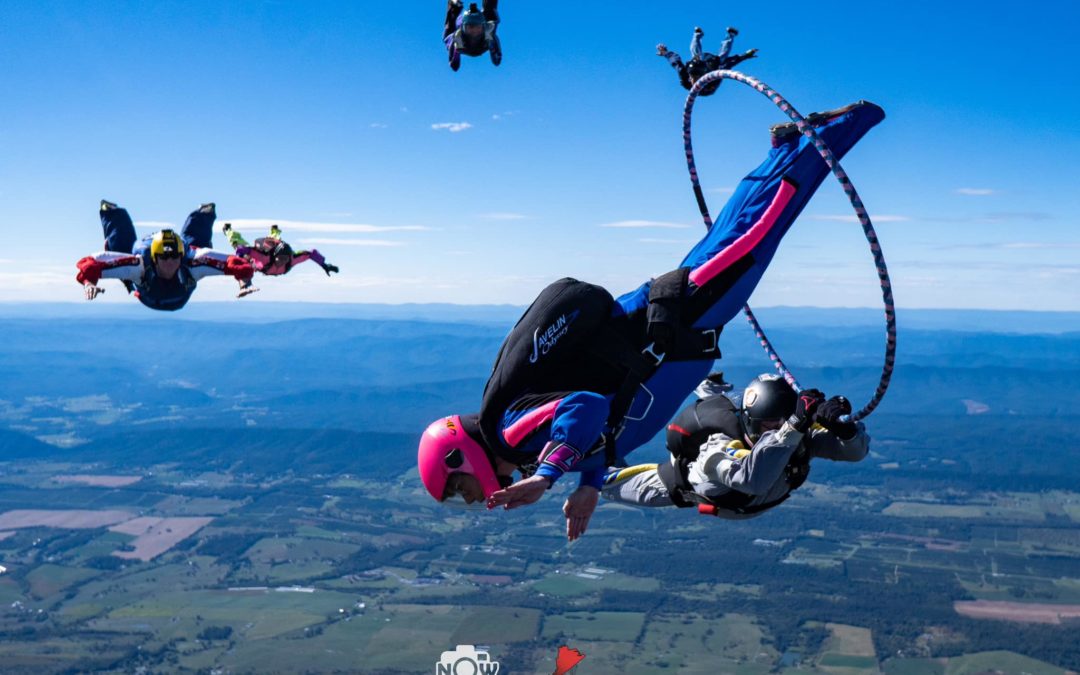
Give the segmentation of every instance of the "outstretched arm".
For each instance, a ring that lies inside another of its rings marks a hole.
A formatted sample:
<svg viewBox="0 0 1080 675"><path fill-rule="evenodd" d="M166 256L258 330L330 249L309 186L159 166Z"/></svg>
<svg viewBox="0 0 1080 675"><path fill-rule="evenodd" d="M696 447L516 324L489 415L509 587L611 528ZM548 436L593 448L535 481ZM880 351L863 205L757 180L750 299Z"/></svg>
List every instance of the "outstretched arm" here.
<svg viewBox="0 0 1080 675"><path fill-rule="evenodd" d="M669 63L677 72L681 85L688 90L693 86L690 80L688 70L678 53L668 50L664 44L657 44L657 54L665 58Z"/></svg>
<svg viewBox="0 0 1080 675"><path fill-rule="evenodd" d="M208 276L227 275L240 281L251 280L254 270L249 262L240 257L209 249L199 249L190 265L190 271L194 279L199 280Z"/></svg>
<svg viewBox="0 0 1080 675"><path fill-rule="evenodd" d="M812 456L821 457L836 461L844 461L853 462L860 461L868 454L869 438L862 423L850 421L847 417L853 412L849 400L842 396L835 396L821 405L814 418L817 424L811 428L805 442Z"/></svg>
<svg viewBox="0 0 1080 675"><path fill-rule="evenodd" d="M104 278L115 279L130 283L136 282L141 279L143 270L141 257L127 253L105 251L92 256L88 256L79 260L76 265L79 271L76 276L76 280L85 287L86 300L92 300L105 290L97 287L97 282Z"/></svg>
<svg viewBox="0 0 1080 675"><path fill-rule="evenodd" d="M609 403L605 397L591 392L574 392L564 397L530 409L506 426L502 435L512 447L539 427L550 422L550 437L539 456L539 467L534 475L492 495L488 501L488 507L504 506L511 508L535 502L565 473L573 470L588 450L596 445L603 431L609 411ZM597 478L602 482L602 474Z"/></svg>

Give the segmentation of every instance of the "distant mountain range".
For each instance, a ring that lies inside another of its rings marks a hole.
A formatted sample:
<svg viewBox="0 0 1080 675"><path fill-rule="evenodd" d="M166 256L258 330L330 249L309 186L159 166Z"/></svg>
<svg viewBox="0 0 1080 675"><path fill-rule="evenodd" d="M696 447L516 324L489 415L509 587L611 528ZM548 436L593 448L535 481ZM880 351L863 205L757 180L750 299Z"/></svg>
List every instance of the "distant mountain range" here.
<svg viewBox="0 0 1080 675"><path fill-rule="evenodd" d="M7 305L0 364L0 460L42 456L102 457L135 462L180 451L197 461L235 461L263 454L265 470L299 454L309 465L323 446L326 456L314 463L327 471L354 465L355 458L387 452L373 464L394 472L412 462L415 435L431 420L448 413L475 411L497 350L519 308L472 308L449 320L433 320L446 306L381 307L347 306L352 313L417 312L425 318L308 318L271 321L244 316L232 321L222 306L205 306L199 311L218 318L198 320L188 309L176 316L156 315L140 307L44 305L33 319ZM909 327L900 331L897 369L888 395L869 424L885 458L909 463L912 471L924 470L926 458L951 459L945 470L1002 474L1014 470L1034 475L1073 475L1071 455L1080 444L1080 332L1016 333L1001 313L995 331L910 327L919 312L908 311ZM771 309L760 312L771 338L802 384L849 396L859 406L877 386L884 346L882 325L863 322L862 310ZM738 388L771 366L745 322L736 319L720 339L724 357L716 364ZM280 320L294 312L316 313L327 306L269 306ZM1028 328L1056 317L1059 329L1077 315L1038 315L1021 322ZM662 445L656 440L640 456L662 457ZM75 316L47 316L63 307L79 307ZM924 320L944 323L948 317L927 311ZM990 322L995 316L982 315L973 323ZM875 470L866 463L853 471Z"/></svg>
<svg viewBox="0 0 1080 675"><path fill-rule="evenodd" d="M234 302L193 302L176 314L164 314L148 311L137 303L0 303L0 319L28 318L39 319L137 319L142 321L165 320L248 322L267 322L314 318L381 320L410 320L435 322L512 324L523 312L524 306L507 305L427 304L312 303L276 302L265 297ZM959 309L918 309L900 308L897 313L899 329L946 330L1027 334L1080 332L1080 311L1065 312ZM849 327L883 325L883 311L879 308L754 307L766 327L844 326Z"/></svg>

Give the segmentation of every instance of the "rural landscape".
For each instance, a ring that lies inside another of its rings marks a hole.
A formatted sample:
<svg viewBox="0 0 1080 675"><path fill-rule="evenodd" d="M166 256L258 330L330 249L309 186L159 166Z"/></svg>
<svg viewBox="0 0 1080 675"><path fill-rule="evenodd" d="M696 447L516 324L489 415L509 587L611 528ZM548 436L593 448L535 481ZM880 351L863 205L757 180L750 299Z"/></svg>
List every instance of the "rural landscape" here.
<svg viewBox="0 0 1080 675"><path fill-rule="evenodd" d="M586 654L576 673L682 673L1063 673L1080 667L1080 492L1076 492L1074 392L1058 399L1058 410L1010 393L1036 366L1012 355L1033 342L1058 349L1067 363L1080 359L1076 335L953 334L934 341L898 381L896 399L871 419L872 456L858 465L815 464L810 482L782 507L757 519L734 523L675 509L646 510L602 502L585 537L568 545L559 507L570 487L560 484L536 507L511 512L451 511L431 503L415 475L415 426L449 406L469 406L484 383L417 363L421 353L436 363L455 340L468 335L478 371L506 328L498 319L451 326L412 320L336 320L296 379L282 375L297 362L284 359L278 338L312 323L145 322L136 330L185 356L206 341L245 330L253 338L230 356L241 375L249 362L287 383L266 396L244 378L194 368L175 383L116 359L83 360L96 348L93 339L73 349L63 324L17 321L1 366L12 387L0 403L8 455L0 468L0 659L6 672L135 671L221 672L430 672L440 653L461 643L486 647L506 673L551 672L560 645ZM425 346L376 360L347 387L321 390L319 355L386 354L404 332ZM873 378L856 354L841 368L815 365L806 372L829 388ZM732 332L725 358L735 381L750 379L760 358ZM129 398L89 391L103 375L129 379ZM968 370L950 367L952 348L978 351L981 364ZM855 323L845 330L868 345L866 361L873 359L871 332ZM55 372L47 381L17 377L23 367ZM663 448L654 441L639 461L662 459ZM795 317L776 339L807 330ZM1033 444L1022 449L993 439L1021 437ZM829 354L828 339L802 346ZM416 386L426 372L442 381ZM914 330L911 350L925 346Z"/></svg>

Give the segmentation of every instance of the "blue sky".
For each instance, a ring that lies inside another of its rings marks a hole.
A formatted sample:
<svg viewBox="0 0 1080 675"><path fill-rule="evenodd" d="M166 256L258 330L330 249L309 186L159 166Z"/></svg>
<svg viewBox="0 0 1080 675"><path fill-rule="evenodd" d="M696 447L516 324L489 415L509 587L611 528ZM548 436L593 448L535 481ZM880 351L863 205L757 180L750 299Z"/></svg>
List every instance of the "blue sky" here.
<svg viewBox="0 0 1080 675"><path fill-rule="evenodd" d="M1080 131L1073 119L1080 95L1073 50L1080 5L1072 0L1039 4L1035 12L996 2L827 4L806 15L805 3L625 2L572 4L503 0L503 65L466 57L458 74L449 70L440 38L444 6L438 2L65 2L7 0L0 5L0 232L0 301L79 301L73 262L102 246L96 210L101 197L126 205L148 232L162 223L177 225L201 201L216 201L221 219L241 223L256 236L268 222L283 222L287 238L300 247L317 246L343 273L328 281L316 267L265 281L253 301L526 303L549 281L567 274L603 284L618 294L675 265L699 235L700 225L681 154L680 119L685 93L654 47L660 41L684 55L693 25L705 28L706 49L716 49L727 24L740 28L735 49L760 48L760 56L743 67L787 96L803 114L868 98L889 115L843 162L874 218L893 276L898 307L1080 310L1080 192L1072 157L1080 153ZM826 182L792 230L753 299L755 305L878 306L880 296L867 246L838 185ZM743 85L727 82L718 95L698 102L695 117L697 163L715 213L731 187L765 155L768 125L784 120L766 99ZM212 279L201 284L195 301L229 300L232 282ZM98 302L130 302L116 286Z"/></svg>

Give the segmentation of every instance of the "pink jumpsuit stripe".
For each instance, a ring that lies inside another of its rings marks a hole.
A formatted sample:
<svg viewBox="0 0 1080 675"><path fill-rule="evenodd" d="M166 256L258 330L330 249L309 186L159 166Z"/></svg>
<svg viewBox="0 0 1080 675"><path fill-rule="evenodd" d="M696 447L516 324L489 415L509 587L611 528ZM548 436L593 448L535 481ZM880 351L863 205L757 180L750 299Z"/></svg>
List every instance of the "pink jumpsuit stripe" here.
<svg viewBox="0 0 1080 675"><path fill-rule="evenodd" d="M533 410L506 428L503 432L503 437L510 447L515 447L530 434L543 425L551 421L555 414L556 409L563 399L558 399Z"/></svg>
<svg viewBox="0 0 1080 675"><path fill-rule="evenodd" d="M750 229L716 255L692 271L689 278L699 289L734 263L748 254L759 244L777 222L781 214L799 189L790 181L783 179L772 202L759 219Z"/></svg>

